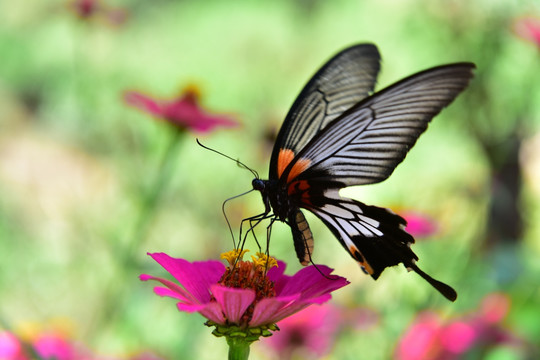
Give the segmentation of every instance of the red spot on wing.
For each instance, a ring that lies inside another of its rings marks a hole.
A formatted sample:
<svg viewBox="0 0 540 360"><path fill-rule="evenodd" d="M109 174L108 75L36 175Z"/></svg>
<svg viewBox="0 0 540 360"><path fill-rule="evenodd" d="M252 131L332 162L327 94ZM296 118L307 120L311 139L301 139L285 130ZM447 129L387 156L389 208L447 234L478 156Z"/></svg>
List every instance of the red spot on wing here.
<svg viewBox="0 0 540 360"><path fill-rule="evenodd" d="M287 189L288 193L288 195L301 194L300 197L302 203L307 204L311 204L309 193L310 185L308 181L306 180L298 180L291 183L290 183Z"/></svg>

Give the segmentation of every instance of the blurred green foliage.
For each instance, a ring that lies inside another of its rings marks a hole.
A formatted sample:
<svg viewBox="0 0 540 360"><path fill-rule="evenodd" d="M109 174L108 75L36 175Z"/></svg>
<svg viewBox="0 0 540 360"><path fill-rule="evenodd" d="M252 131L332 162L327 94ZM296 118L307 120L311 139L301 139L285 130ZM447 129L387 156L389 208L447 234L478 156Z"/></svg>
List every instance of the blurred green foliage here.
<svg viewBox="0 0 540 360"><path fill-rule="evenodd" d="M539 46L520 39L512 28L522 15L540 14L537 1L431 1L427 0L337 1L298 0L294 1L113 1L102 4L126 10L126 21L113 25L106 17L84 20L76 17L66 3L31 0L20 2L0 1L0 281L0 317L15 330L29 323L49 324L60 318L70 322L74 337L103 353L125 353L149 348L168 358L217 358L226 354L224 341L212 337L201 316L177 312L171 299L159 299L136 277L143 272L157 275L161 270L145 253L159 251L191 260L214 258L233 247L220 207L225 199L251 189L251 174L195 144L195 135L185 135L178 149L174 173L163 190L160 203L128 267L120 261L129 244L144 197L149 192L172 133L170 127L124 105L121 93L134 89L163 98L174 98L187 83L196 83L203 91L202 103L212 111L233 114L244 124L240 129L219 130L202 138L202 142L250 165L266 177L273 137L298 92L315 70L336 51L357 42L374 42L384 56L378 89L431 65L470 60L478 66L475 82L451 107L441 114L388 181L373 186L348 189L344 193L369 204L418 211L437 219L439 233L413 246L425 271L456 287L460 296L455 304L448 303L418 277L406 274L402 267L387 270L377 283L363 275L329 232L314 217L309 218L317 243L315 260L336 268L336 273L347 277L353 283L334 296L336 302L349 307L370 307L380 314L380 323L370 331L351 331L338 339L331 359L390 358L396 343L419 310L430 309L446 315L475 309L479 300L488 292L501 291L509 295L513 304L507 325L538 349L540 339L540 308L539 275L539 195L538 144L531 141L540 123ZM507 160L510 141L516 142L519 155L524 143L536 149L517 166L523 174L516 199L524 225L522 237L509 244L490 244L486 241L495 169ZM275 224L270 253L289 263L289 271L298 269L288 228ZM235 230L241 219L262 212L263 206L257 193L232 201L226 209ZM253 358L265 358L262 345L252 350Z"/></svg>

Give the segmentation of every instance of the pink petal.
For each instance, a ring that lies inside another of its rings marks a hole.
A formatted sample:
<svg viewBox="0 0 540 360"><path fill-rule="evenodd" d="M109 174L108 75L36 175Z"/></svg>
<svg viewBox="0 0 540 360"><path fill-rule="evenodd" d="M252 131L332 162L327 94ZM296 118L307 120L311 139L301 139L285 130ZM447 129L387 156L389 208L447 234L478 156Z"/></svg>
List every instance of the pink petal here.
<svg viewBox="0 0 540 360"><path fill-rule="evenodd" d="M173 258L164 253L154 253L149 255L161 265L172 275L179 281L181 285L201 303L209 302L211 297L209 290L211 285L217 283L225 271L225 267L221 262L212 260L201 262L195 262L191 263L186 260Z"/></svg>
<svg viewBox="0 0 540 360"><path fill-rule="evenodd" d="M216 302L212 302L206 305L204 309L201 309L199 312L205 317L217 323L221 324L225 324L226 320L221 305Z"/></svg>
<svg viewBox="0 0 540 360"><path fill-rule="evenodd" d="M253 316L250 322L251 326L276 322L301 310L313 303L321 304L327 301L332 297L329 293L350 283L345 279L335 275L330 275L333 270L323 265L318 265L318 270L313 265L302 269L291 277L283 274L285 270L286 265L280 262L278 268L269 269L268 276L274 283L277 296L274 298L264 299L259 302L255 307Z"/></svg>
<svg viewBox="0 0 540 360"><path fill-rule="evenodd" d="M180 311L192 313L194 312L198 312L206 318L219 324L226 324L226 319L223 313L221 305L216 302L209 302L211 303L196 305L192 304L188 304L178 303L177 306Z"/></svg>
<svg viewBox="0 0 540 360"><path fill-rule="evenodd" d="M160 296L166 296L175 298L180 299L186 302L193 303L199 303L199 300L194 297L188 292L183 288L177 284L169 280L148 275L143 274L138 277L143 281L154 280L160 282L168 288L157 287L153 288L155 293Z"/></svg>
<svg viewBox="0 0 540 360"><path fill-rule="evenodd" d="M291 303L283 307L272 316L271 321L274 323L282 320L302 310L311 305L316 304L320 305L330 300L332 295L326 294L322 296L315 299L311 299L310 301L303 301L299 300Z"/></svg>
<svg viewBox="0 0 540 360"><path fill-rule="evenodd" d="M186 96L181 99L167 104L163 108L163 117L169 121L178 125L195 131L202 132L210 131L217 126L232 127L238 124L225 116L213 116L203 111L194 101L191 96Z"/></svg>
<svg viewBox="0 0 540 360"><path fill-rule="evenodd" d="M270 269L267 274L268 279L274 282L274 288L277 294L282 293L283 287L289 282L290 276L284 274L287 264L282 261L278 261L278 266Z"/></svg>
<svg viewBox="0 0 540 360"><path fill-rule="evenodd" d="M156 101L149 97L140 93L133 91L129 91L124 93L124 99L127 104L135 107L141 110L149 113L155 116L163 116L163 111L162 106L157 103Z"/></svg>
<svg viewBox="0 0 540 360"><path fill-rule="evenodd" d="M302 294L302 299L307 299L314 298L326 293L329 293L342 287L350 283L345 278L335 275L331 275L332 269L323 265L317 265L317 269L315 266L309 266L304 268L288 279L288 280L283 286L280 293L276 292L278 296L286 296L301 292Z"/></svg>
<svg viewBox="0 0 540 360"><path fill-rule="evenodd" d="M252 318L250 321L250 327L256 327L262 325L274 323L279 320L274 321L276 317L275 315L283 308L293 303L298 299L298 295L294 295L292 296L276 298L267 298L263 299L256 304L254 310Z"/></svg>
<svg viewBox="0 0 540 360"><path fill-rule="evenodd" d="M239 324L241 319L248 307L252 304L255 299L255 291L251 289L243 289L231 288L216 284L211 286L211 290L216 300L221 306L226 318L233 323Z"/></svg>

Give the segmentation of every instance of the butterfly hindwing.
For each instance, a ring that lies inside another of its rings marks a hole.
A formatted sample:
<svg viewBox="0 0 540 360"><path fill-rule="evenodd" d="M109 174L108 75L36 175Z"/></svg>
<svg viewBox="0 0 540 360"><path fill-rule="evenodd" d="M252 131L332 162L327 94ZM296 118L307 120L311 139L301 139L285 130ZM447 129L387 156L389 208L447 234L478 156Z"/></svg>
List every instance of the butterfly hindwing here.
<svg viewBox="0 0 540 360"><path fill-rule="evenodd" d="M370 274L374 279L378 278L384 268L402 263L407 265L418 259L410 248L410 244L414 243L414 238L404 230L405 220L387 209L374 206L369 206L355 200L340 197L338 190L328 190L318 196L313 195L311 199L313 203L300 205L317 215L333 233L342 245L360 264L366 273Z"/></svg>
<svg viewBox="0 0 540 360"><path fill-rule="evenodd" d="M359 264L366 273L377 279L385 268L402 263L407 269L415 271L426 280L448 299L453 301L457 298L457 294L453 288L429 276L416 265L418 258L410 247L414 242L414 238L405 231L406 221L398 215L385 208L366 205L358 201L340 197L337 191L328 191L326 195L321 197L325 203L309 208L332 232L342 245Z"/></svg>

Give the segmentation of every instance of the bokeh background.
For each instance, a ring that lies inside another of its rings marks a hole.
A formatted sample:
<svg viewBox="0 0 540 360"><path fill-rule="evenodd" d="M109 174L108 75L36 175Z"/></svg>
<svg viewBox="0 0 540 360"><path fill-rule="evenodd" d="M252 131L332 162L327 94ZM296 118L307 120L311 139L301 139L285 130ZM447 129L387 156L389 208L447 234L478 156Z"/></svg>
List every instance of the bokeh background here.
<svg viewBox="0 0 540 360"><path fill-rule="evenodd" d="M469 60L477 64L476 76L469 89L437 117L390 179L380 184L347 189L341 193L369 204L387 207L424 224L430 230L418 235L414 248L425 271L457 288L459 298L450 304L419 277L399 267L387 269L377 282L364 275L319 220L308 216L315 236L315 262L329 265L353 283L335 294L331 305L352 319L325 338L331 343L322 353L299 348L296 358L356 359L533 359L540 356L540 214L540 4L536 1L498 0L381 0L207 1L125 0L93 2L85 9L67 1L0 1L0 327L30 342L39 332L54 331L103 355L125 357L147 351L166 359L210 359L226 357L225 340L213 337L198 314L178 313L172 299L160 299L152 293L152 285L138 281L138 274L166 275L145 253L160 251L190 260L215 259L233 246L221 209L223 200L251 189L252 175L232 162L197 146L195 139L244 162L266 177L273 139L287 111L303 85L320 65L340 49L359 42L375 42L383 57L378 89L422 69L445 63ZM176 138L173 127L127 105L122 94L133 89L160 99L175 99L187 85L197 86L204 109L236 119L242 126L199 134L188 130ZM289 274L299 269L287 226L274 225L270 253L288 263ZM263 211L260 195L253 193L230 202L226 210L235 231L241 219ZM253 346L253 359L281 358L266 342ZM177 142L163 177L163 158L173 142ZM309 326L303 329L315 334L325 326ZM246 247L257 250L251 238Z"/></svg>

